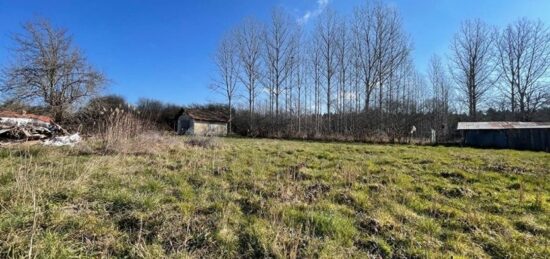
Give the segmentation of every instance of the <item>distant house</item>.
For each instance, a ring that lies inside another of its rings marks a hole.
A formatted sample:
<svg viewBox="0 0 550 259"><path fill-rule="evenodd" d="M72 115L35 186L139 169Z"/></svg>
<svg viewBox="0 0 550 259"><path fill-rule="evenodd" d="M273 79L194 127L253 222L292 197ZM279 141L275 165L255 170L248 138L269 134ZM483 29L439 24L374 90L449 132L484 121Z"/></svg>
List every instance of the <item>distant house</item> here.
<svg viewBox="0 0 550 259"><path fill-rule="evenodd" d="M228 119L226 115L222 112L205 110L192 109L182 111L182 112L178 118L177 127L177 133L181 135L186 134L190 135L213 136L225 136L227 133L228 123Z"/></svg>
<svg viewBox="0 0 550 259"><path fill-rule="evenodd" d="M456 129L462 133L462 142L464 145L476 147L503 148L543 151L550 152L550 122L459 122Z"/></svg>

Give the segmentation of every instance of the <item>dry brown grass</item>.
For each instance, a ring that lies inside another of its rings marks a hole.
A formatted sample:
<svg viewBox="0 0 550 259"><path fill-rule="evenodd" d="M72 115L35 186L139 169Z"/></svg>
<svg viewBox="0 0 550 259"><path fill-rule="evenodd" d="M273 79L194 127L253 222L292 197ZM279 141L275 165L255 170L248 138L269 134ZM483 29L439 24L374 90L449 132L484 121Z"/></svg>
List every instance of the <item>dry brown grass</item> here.
<svg viewBox="0 0 550 259"><path fill-rule="evenodd" d="M147 131L152 130L152 126L145 121L138 118L133 112L122 109L117 108L104 111L105 119L99 123L96 136L101 140L104 149L109 150L114 149L118 146L141 135Z"/></svg>

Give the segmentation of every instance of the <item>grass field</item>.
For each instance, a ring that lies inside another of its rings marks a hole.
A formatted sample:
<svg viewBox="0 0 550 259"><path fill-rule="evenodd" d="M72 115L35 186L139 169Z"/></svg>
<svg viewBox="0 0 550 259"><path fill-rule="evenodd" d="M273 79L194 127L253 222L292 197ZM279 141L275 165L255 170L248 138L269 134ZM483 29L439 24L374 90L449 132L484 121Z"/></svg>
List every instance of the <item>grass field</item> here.
<svg viewBox="0 0 550 259"><path fill-rule="evenodd" d="M0 149L0 257L109 257L291 257L361 258L368 257L481 257L542 258L550 256L550 154L520 151L396 145L347 144L245 139L221 139L213 141L168 137L138 140L130 146L121 145L111 152L97 152L93 143L74 148L14 147Z"/></svg>

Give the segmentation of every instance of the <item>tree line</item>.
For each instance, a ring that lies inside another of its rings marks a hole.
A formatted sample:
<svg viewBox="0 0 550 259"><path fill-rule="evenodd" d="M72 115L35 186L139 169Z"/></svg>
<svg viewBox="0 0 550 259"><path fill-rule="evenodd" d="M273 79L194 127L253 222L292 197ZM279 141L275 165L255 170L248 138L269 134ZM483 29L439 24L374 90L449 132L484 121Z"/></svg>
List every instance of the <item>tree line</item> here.
<svg viewBox="0 0 550 259"><path fill-rule="evenodd" d="M550 96L548 77L550 62L550 30L540 21L521 18L499 30L478 19L463 21L449 44L449 53L445 56L433 55L424 74L415 67L412 56L413 44L411 37L404 29L402 18L397 9L381 2L370 1L355 8L351 16L344 17L329 7L319 15L311 30L283 9L275 7L268 22L263 22L253 17L246 18L223 36L214 55L216 75L211 87L225 96L234 132L250 135L297 137L304 138L326 138L336 137L356 139L372 138L377 140L402 141L416 134L424 136L434 128L442 139L451 137L457 121L475 121L492 119L533 121L547 118Z"/></svg>
<svg viewBox="0 0 550 259"><path fill-rule="evenodd" d="M548 27L539 20L519 19L499 29L477 19L463 21L450 42L447 56L434 54L423 73L416 68L412 55L414 45L409 34L405 31L400 13L395 7L380 2L368 1L345 17L330 8L325 9L316 19L312 27L306 26L282 8L274 8L269 21L265 22L249 16L225 34L213 56L217 74L210 87L226 97L226 104L200 108L223 109L229 113L231 130L236 133L251 136L303 138L340 138L353 140L406 141L415 137L426 137L435 129L440 140L452 139L457 121L509 120L536 121L550 121L550 89L548 82L550 59L550 32ZM75 118L83 119L93 105L106 101L129 107L124 99L110 96L95 99L110 81L103 73L92 66L66 30L41 19L24 24L22 32L12 35L12 59L0 69L0 93L4 99L1 107L34 109L53 116L57 122L74 124ZM181 107L145 99L132 108L140 118L166 129L172 129Z"/></svg>

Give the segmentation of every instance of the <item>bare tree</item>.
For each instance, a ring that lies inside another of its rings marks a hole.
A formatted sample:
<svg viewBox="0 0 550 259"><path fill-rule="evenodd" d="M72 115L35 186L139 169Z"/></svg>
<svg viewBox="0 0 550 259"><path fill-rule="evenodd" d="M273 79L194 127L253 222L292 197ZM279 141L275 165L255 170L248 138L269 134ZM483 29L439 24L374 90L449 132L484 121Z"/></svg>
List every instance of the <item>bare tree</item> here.
<svg viewBox="0 0 550 259"><path fill-rule="evenodd" d="M239 71L238 70L238 54L234 31L233 33L228 34L222 39L214 56L214 60L217 72L217 78L211 86L212 89L223 94L227 101L229 110L228 112L229 118L229 124L228 133L230 133L232 128L232 117L233 101L237 92L237 84Z"/></svg>
<svg viewBox="0 0 550 259"><path fill-rule="evenodd" d="M434 115L434 120L432 124L437 131L439 135L445 135L448 128L448 123L447 121L449 113L451 89L451 84L441 58L437 55L433 55L429 62L428 71L428 77L432 87L433 98L432 99L432 111Z"/></svg>
<svg viewBox="0 0 550 259"><path fill-rule="evenodd" d="M261 58L262 38L262 25L257 21L251 18L248 18L238 27L236 43L238 49L240 70L239 78L245 87L247 91L249 118L249 127L253 128L253 117L255 105L255 99L258 93L257 92L258 82L261 76L260 65Z"/></svg>
<svg viewBox="0 0 550 259"><path fill-rule="evenodd" d="M333 78L337 71L338 61L336 56L338 44L337 40L339 28L337 17L334 11L329 9L324 11L321 15L316 25L313 38L314 44L316 44L321 54L321 59L322 73L325 85L326 102L327 124L328 129L331 130L331 114L333 107L332 100L333 102Z"/></svg>
<svg viewBox="0 0 550 259"><path fill-rule="evenodd" d="M550 30L540 21L531 21L523 18L507 26L498 38L497 45L499 61L499 68L506 86L504 93L509 99L511 111L515 113L518 105L522 120L528 120L530 115L543 103L548 94L547 87L543 81L548 76L548 72L550 65Z"/></svg>
<svg viewBox="0 0 550 259"><path fill-rule="evenodd" d="M270 98L271 111L275 110L275 114L278 119L280 108L280 96L284 90L284 85L290 74L292 62L293 49L296 45L297 37L296 23L283 9L274 9L272 15L271 23L267 27L264 32L264 39L265 46L264 57L267 73L264 84L268 86Z"/></svg>
<svg viewBox="0 0 550 259"><path fill-rule="evenodd" d="M313 102L315 122L315 133L318 134L320 129L321 117L321 77L322 71L321 73L322 68L321 61L322 57L320 48L319 48L318 44L311 43L309 48L310 54L310 68L311 78L313 82Z"/></svg>
<svg viewBox="0 0 550 259"><path fill-rule="evenodd" d="M350 104L352 107L352 111L357 114L362 109L361 104L362 96L363 90L362 92L361 71L360 62L361 58L356 54L356 49L352 46L350 53L351 53L350 64L351 62L350 71L350 76L352 87L351 91L350 96L352 96L351 101L354 102ZM352 43L353 45L353 40Z"/></svg>
<svg viewBox="0 0 550 259"><path fill-rule="evenodd" d="M448 113L451 90L451 84L448 76L441 59L438 55L433 55L430 61L428 68L428 75L430 82L432 86L432 90L434 98L437 101L438 109L446 113Z"/></svg>
<svg viewBox="0 0 550 259"><path fill-rule="evenodd" d="M351 24L353 61L352 59L355 89L359 89L359 83L362 87L362 97L356 92L356 107L363 99L364 105L364 117L370 121L375 118L379 118L376 122L367 124L370 129L375 125L381 133L385 127L387 133L391 135L396 132L392 125L392 118L398 116L399 102L393 99L398 95L399 84L402 78L398 71L409 59L411 47L410 39L404 31L400 15L397 9L380 2L369 2L355 9ZM372 117L371 108L376 96L378 101L378 112L376 117Z"/></svg>
<svg viewBox="0 0 550 259"><path fill-rule="evenodd" d="M394 73L408 57L411 49L408 37L403 31L401 18L397 10L389 6L378 3L378 4L373 7L375 28L374 29L376 37L377 46L375 52L377 63L377 81L379 89L379 107L381 114L383 107L383 98L384 84L392 79Z"/></svg>
<svg viewBox="0 0 550 259"><path fill-rule="evenodd" d="M350 101L350 92L348 88L349 80L350 54L351 54L350 41L347 25L345 20L339 19L337 29L336 49L337 71L338 69L337 76L338 81L337 94L337 107L336 111L339 115L338 122L338 130L344 131L344 125L343 115L350 110L349 105L346 104L346 102Z"/></svg>
<svg viewBox="0 0 550 259"><path fill-rule="evenodd" d="M307 72L306 66L307 64L303 52L299 51L295 59L296 69L295 89L297 94L296 99L295 105L297 113L296 114L298 121L298 127L297 129L298 133L302 133L302 116L304 113L304 106L308 107L307 106L307 76L306 78Z"/></svg>
<svg viewBox="0 0 550 259"><path fill-rule="evenodd" d="M392 73L404 62L406 61L410 54L410 40L403 30L400 16L396 9L380 3L367 3L366 5L356 9L354 13L353 22L354 52L358 59L362 80L365 90L365 110L368 111L373 91L377 86L379 89L379 108L382 109L383 87L384 83L390 78Z"/></svg>
<svg viewBox="0 0 550 259"><path fill-rule="evenodd" d="M404 63L403 61L390 75L386 81L386 106L384 120L380 122L384 125L385 131L390 142L398 141L402 141L410 135L410 127L417 123L415 118L418 111L417 109L424 101L423 96L418 94L424 84L423 76L417 71L411 58L407 58Z"/></svg>
<svg viewBox="0 0 550 259"><path fill-rule="evenodd" d="M485 101L486 94L487 94L494 82L495 63L494 60L495 54L494 41L495 30L480 20L476 19L463 22L459 30L455 35L451 45L451 60L450 68L451 74L457 85L459 90L463 95L468 105L469 117L476 121L478 108L479 104Z"/></svg>
<svg viewBox="0 0 550 259"><path fill-rule="evenodd" d="M94 95L105 85L107 81L104 75L96 70L90 65L81 51L73 45L72 38L68 34L66 29L53 27L47 20L40 20L26 23L23 27L23 33L14 34L13 38L15 46L13 50L15 59L13 63L2 71L2 78L0 89L5 95L14 100L37 102L47 105L56 121L62 121L68 108L82 100Z"/></svg>
<svg viewBox="0 0 550 259"><path fill-rule="evenodd" d="M377 60L375 55L375 51L378 46L376 40L373 13L371 7L367 5L362 7L356 8L354 12L352 29L353 35L353 44L359 76L364 88L365 96L365 105L364 110L368 113L370 104L372 93L376 86L376 68Z"/></svg>

